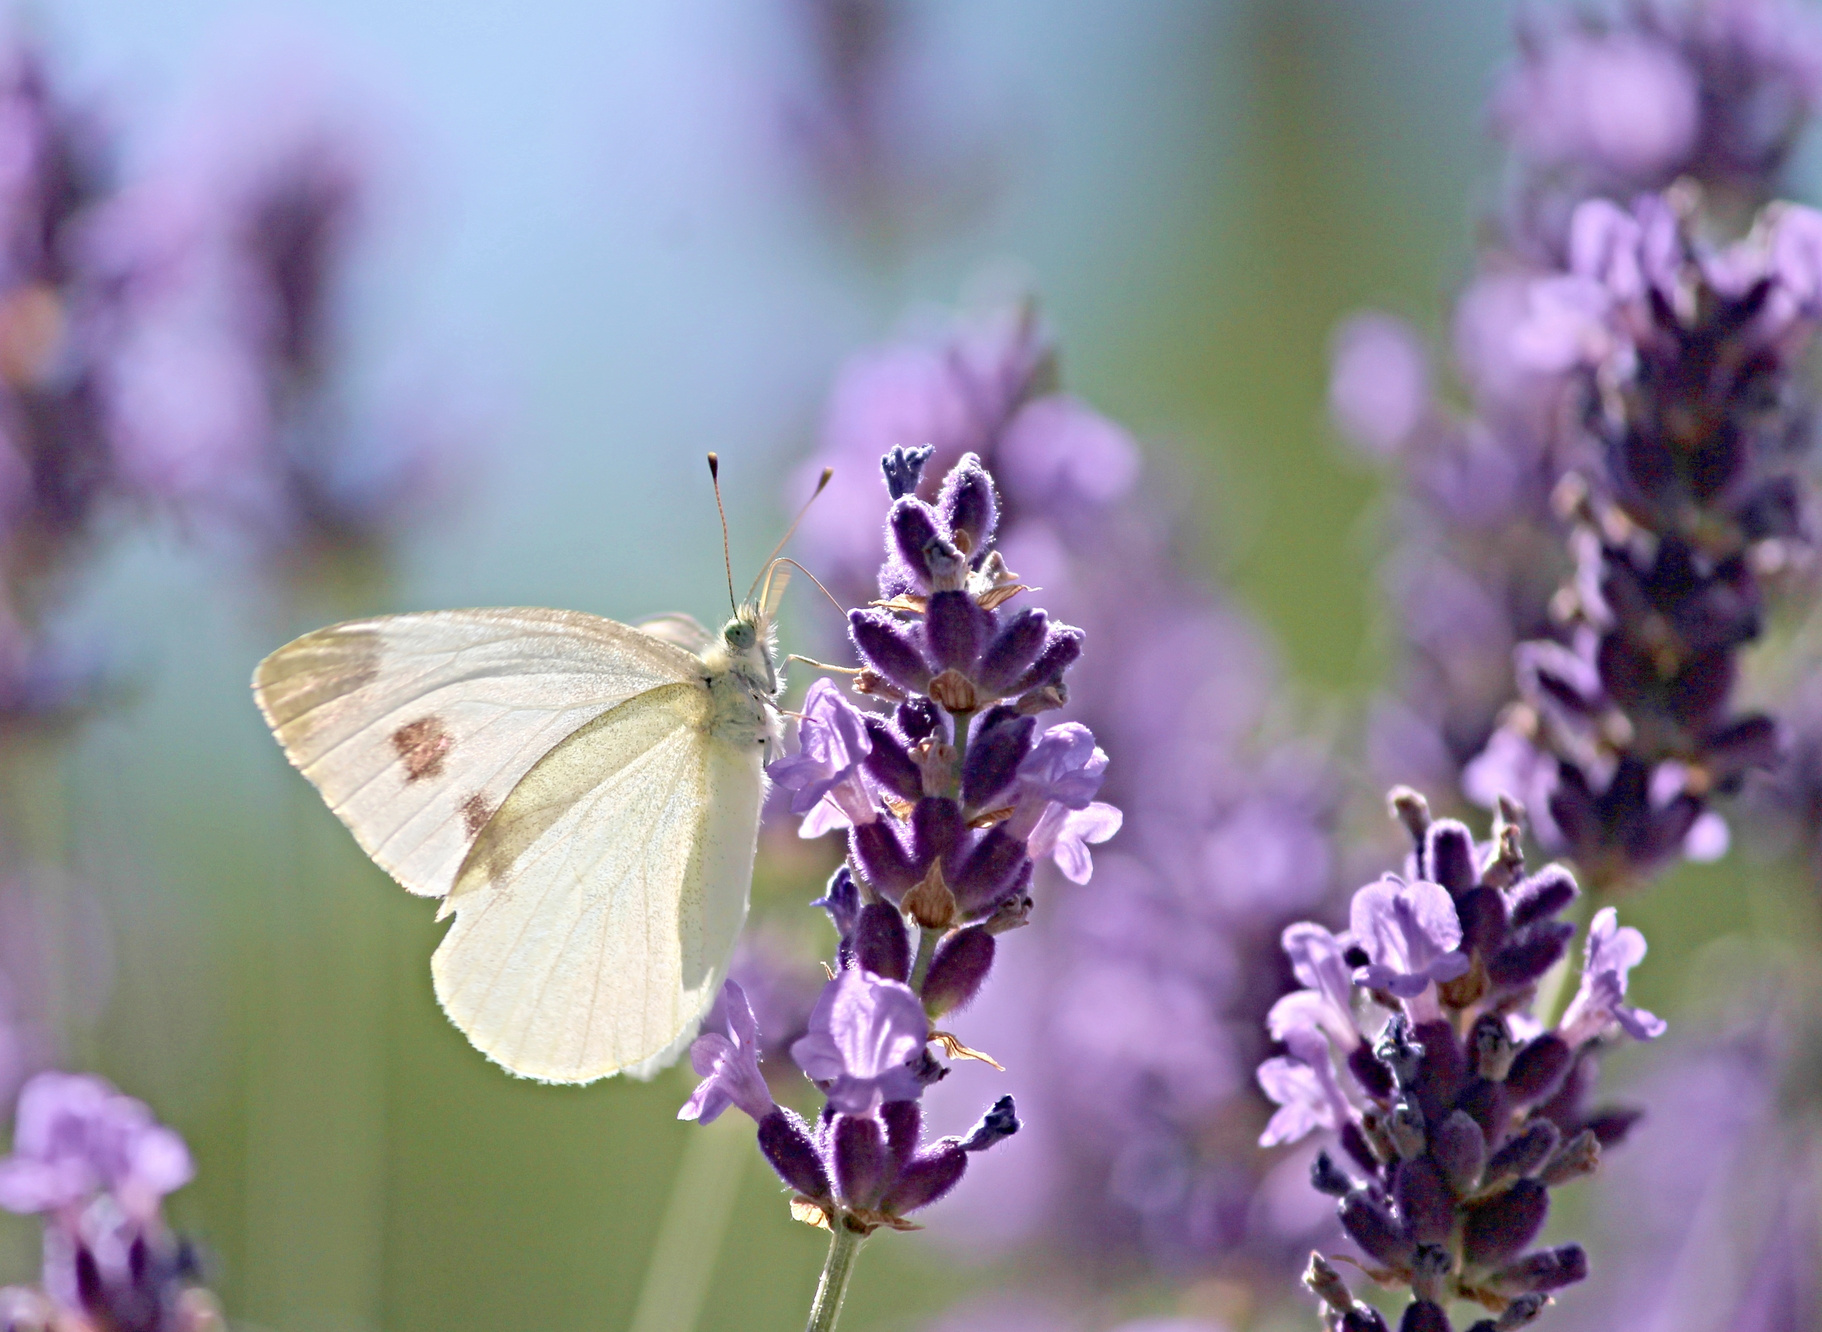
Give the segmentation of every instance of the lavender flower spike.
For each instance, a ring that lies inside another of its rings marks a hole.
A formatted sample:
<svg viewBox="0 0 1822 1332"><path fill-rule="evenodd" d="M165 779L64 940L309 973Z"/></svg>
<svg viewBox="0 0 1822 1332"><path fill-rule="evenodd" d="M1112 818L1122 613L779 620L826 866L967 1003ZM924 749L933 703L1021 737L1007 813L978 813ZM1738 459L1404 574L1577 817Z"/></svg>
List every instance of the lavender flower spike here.
<svg viewBox="0 0 1822 1332"><path fill-rule="evenodd" d="M1383 879L1360 889L1354 896L1350 916L1351 931L1371 961L1355 973L1356 984L1404 999L1413 1021L1429 1021L1440 1014L1431 986L1458 978L1470 967L1469 959L1458 951L1462 932L1453 902L1443 887L1420 880L1409 884L1389 874Z"/></svg>
<svg viewBox="0 0 1822 1332"><path fill-rule="evenodd" d="M832 830L873 821L876 816L872 796L860 774L860 766L873 747L860 713L842 697L837 687L826 678L819 678L808 689L799 726L799 750L768 765L768 773L779 786L792 793L791 811L806 816L798 830L799 837L812 838Z"/></svg>
<svg viewBox="0 0 1822 1332"><path fill-rule="evenodd" d="M722 1004L727 1018L727 1033L703 1032L690 1046L691 1067L704 1079L679 1111L677 1118L710 1124L731 1106L738 1107L757 1122L763 1120L775 1106L758 1063L759 1043L757 1025L743 988L730 978L722 987Z"/></svg>
<svg viewBox="0 0 1822 1332"><path fill-rule="evenodd" d="M1563 1017L1559 1034L1572 1047L1580 1046L1615 1024L1636 1040L1652 1040L1665 1032L1667 1024L1650 1012L1624 1004L1629 970L1644 958L1648 946L1642 934L1635 927L1618 927L1616 909L1608 906L1597 912L1590 925L1580 988Z"/></svg>
<svg viewBox="0 0 1822 1332"><path fill-rule="evenodd" d="M867 1115L886 1102L918 1099L924 1085L909 1064L923 1051L930 1031L921 1001L907 985L873 975L857 967L842 972L826 986L811 1015L808 1034L792 1045L792 1057L811 1080L826 1087L828 1102L839 1114Z"/></svg>

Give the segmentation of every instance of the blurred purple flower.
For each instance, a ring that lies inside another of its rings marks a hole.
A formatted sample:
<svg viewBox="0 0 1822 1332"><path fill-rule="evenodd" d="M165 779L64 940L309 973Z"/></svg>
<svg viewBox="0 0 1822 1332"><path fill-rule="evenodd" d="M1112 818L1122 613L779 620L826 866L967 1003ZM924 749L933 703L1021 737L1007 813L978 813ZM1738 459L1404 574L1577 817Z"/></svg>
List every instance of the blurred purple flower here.
<svg viewBox="0 0 1822 1332"><path fill-rule="evenodd" d="M828 982L810 1018L808 1034L792 1045L792 1057L810 1079L824 1086L829 1102L840 1114L871 1114L885 1101L914 1100L922 1093L922 1082L910 1064L924 1048L930 1028L917 994L905 985L852 967Z"/></svg>
<svg viewBox="0 0 1822 1332"><path fill-rule="evenodd" d="M1592 1332L1635 1323L1687 1332L1794 1332L1812 1327L1822 1310L1822 1281L1813 1257L1817 1241L1818 1145L1812 1120L1787 1114L1781 1091L1794 1016L1770 991L1749 1001L1757 1016L1730 1030L1697 1035L1686 1032L1652 1047L1647 1074L1633 1083L1632 1093L1652 1111L1629 1136L1625 1152L1604 1163L1596 1214L1604 1240L1589 1281L1552 1313L1552 1325L1566 1332Z"/></svg>
<svg viewBox="0 0 1822 1332"><path fill-rule="evenodd" d="M75 1207L104 1192L114 1195L129 1214L142 1217L155 1213L163 1197L191 1180L194 1168L181 1137L155 1121L148 1107L95 1077L46 1071L33 1077L21 1091L15 1117L13 1154L0 1163L0 1208L23 1214L56 1212Z"/></svg>
<svg viewBox="0 0 1822 1332"><path fill-rule="evenodd" d="M224 1325L211 1294L198 1286L194 1251L170 1233L160 1213L164 1196L189 1182L194 1171L186 1146L175 1132L157 1123L146 1106L97 1077L51 1072L37 1074L22 1090L15 1114L13 1155L0 1162L0 1208L44 1217L42 1289L0 1291L0 1310L9 1305L27 1320L20 1329L112 1329L118 1332L218 1332Z"/></svg>
<svg viewBox="0 0 1822 1332"><path fill-rule="evenodd" d="M1689 178L1722 200L1736 199L1746 213L1764 203L1778 187L1800 132L1822 99L1822 27L1807 8L1790 0L1653 0L1624 6L1565 5L1553 13L1529 10L1520 24L1520 58L1494 96L1494 124L1513 156L1508 231L1533 254L1552 243L1575 203L1594 194L1623 199Z"/></svg>
<svg viewBox="0 0 1822 1332"><path fill-rule="evenodd" d="M1415 332L1404 321L1374 311L1351 316L1337 328L1332 338L1329 407L1331 418L1344 437L1377 458L1390 457L1417 432L1432 407L1428 356Z"/></svg>
<svg viewBox="0 0 1822 1332"><path fill-rule="evenodd" d="M191 529L254 541L274 561L301 570L334 553L371 556L402 528L448 495L452 438L425 401L393 421L372 420L352 405L344 360L342 298L381 173L374 128L345 111L351 100L290 57L251 59L261 73L219 91L197 130L163 164L109 203L85 238L90 261L132 299L120 323L120 352L109 368L110 419L123 484L178 511Z"/></svg>
<svg viewBox="0 0 1822 1332"><path fill-rule="evenodd" d="M676 1117L711 1123L731 1106L739 1108L757 1122L763 1120L775 1105L759 1066L758 1030L744 991L734 980L725 981L721 997L727 1032L705 1031L690 1046L690 1063L702 1080Z"/></svg>
<svg viewBox="0 0 1822 1332"><path fill-rule="evenodd" d="M783 0L778 7L795 50L784 100L786 145L809 174L831 212L869 247L896 248L912 233L946 229L974 216L992 195L999 171L990 139L958 73L918 31L927 17L923 6L872 0Z"/></svg>

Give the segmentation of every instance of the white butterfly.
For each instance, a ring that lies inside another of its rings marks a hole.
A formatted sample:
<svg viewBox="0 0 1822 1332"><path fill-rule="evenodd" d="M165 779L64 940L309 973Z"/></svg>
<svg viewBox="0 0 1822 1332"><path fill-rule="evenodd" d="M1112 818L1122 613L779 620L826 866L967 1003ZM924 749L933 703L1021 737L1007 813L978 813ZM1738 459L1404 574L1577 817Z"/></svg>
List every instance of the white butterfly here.
<svg viewBox="0 0 1822 1332"><path fill-rule="evenodd" d="M253 676L256 701L285 751L376 862L412 893L443 898L438 916L456 918L431 960L436 995L448 1016L482 1052L514 1073L548 1082L583 1083L621 1072L646 1078L678 1057L718 993L747 908L764 782L762 759L778 733L770 597L742 605L714 640L689 617L671 615L640 629L579 612L525 608L446 611L355 620L306 634L263 660Z"/></svg>

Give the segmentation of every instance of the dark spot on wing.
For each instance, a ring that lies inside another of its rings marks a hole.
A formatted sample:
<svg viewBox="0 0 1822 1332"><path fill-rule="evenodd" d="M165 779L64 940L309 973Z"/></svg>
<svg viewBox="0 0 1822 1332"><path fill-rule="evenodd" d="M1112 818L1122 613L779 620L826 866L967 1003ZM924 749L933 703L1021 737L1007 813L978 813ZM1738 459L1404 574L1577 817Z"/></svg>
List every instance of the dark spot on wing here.
<svg viewBox="0 0 1822 1332"><path fill-rule="evenodd" d="M477 836L492 816L493 811L483 795L477 792L462 803L461 810L467 835L472 839Z"/></svg>
<svg viewBox="0 0 1822 1332"><path fill-rule="evenodd" d="M434 716L428 716L400 727L391 737L392 743L406 769L407 782L441 776L445 757L455 742L441 720Z"/></svg>

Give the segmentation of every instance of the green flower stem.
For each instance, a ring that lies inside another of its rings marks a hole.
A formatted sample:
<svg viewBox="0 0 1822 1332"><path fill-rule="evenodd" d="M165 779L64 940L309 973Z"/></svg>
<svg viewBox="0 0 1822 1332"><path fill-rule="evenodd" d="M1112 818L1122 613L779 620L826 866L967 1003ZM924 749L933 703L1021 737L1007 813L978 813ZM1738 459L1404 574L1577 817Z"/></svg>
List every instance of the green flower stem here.
<svg viewBox="0 0 1822 1332"><path fill-rule="evenodd" d="M945 931L939 929L921 928L917 948L909 980L910 989L921 996L936 946Z"/></svg>
<svg viewBox="0 0 1822 1332"><path fill-rule="evenodd" d="M830 1245L805 1332L832 1332L836 1327L856 1258L865 1236L848 1228L844 1218L838 1215L832 1224Z"/></svg>

